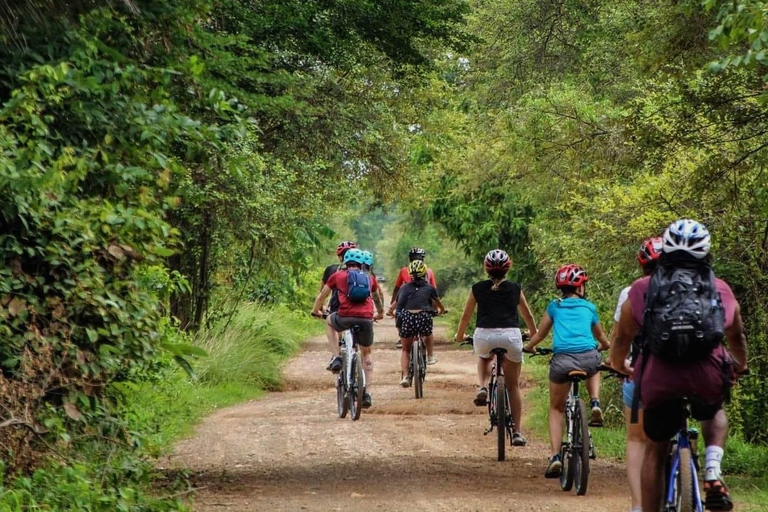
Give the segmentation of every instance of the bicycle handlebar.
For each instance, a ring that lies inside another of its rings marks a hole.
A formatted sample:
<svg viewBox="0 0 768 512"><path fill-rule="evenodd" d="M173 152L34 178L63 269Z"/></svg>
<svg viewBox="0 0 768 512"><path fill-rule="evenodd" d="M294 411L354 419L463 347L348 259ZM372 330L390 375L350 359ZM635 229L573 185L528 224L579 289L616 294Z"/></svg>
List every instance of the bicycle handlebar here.
<svg viewBox="0 0 768 512"><path fill-rule="evenodd" d="M323 311L320 315L314 314L316 313L311 313L311 317L312 316L316 318L327 319L327 318L330 314L329 312L325 311Z"/></svg>
<svg viewBox="0 0 768 512"><path fill-rule="evenodd" d="M524 350L524 352L528 353L530 358L539 356L550 355L554 353L553 349L549 348L540 347L536 347L534 352Z"/></svg>
<svg viewBox="0 0 768 512"><path fill-rule="evenodd" d="M605 364L601 364L598 368L598 371L610 373L609 377L610 376L625 379L630 377L630 375L624 373L612 367Z"/></svg>

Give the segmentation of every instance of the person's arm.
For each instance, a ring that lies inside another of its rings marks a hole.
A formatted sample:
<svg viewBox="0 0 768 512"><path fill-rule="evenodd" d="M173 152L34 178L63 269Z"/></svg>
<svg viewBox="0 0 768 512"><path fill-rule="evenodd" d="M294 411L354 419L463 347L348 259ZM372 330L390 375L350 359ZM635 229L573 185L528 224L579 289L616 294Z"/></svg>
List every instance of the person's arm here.
<svg viewBox="0 0 768 512"><path fill-rule="evenodd" d="M326 283L323 287L318 295L315 300L313 307L312 314L315 315L321 315L321 310L326 298L331 294L331 289Z"/></svg>
<svg viewBox="0 0 768 512"><path fill-rule="evenodd" d="M455 339L460 342L464 341L465 332L468 325L474 312L476 305L476 300L471 290L470 291L464 309L461 319L456 332Z"/></svg>
<svg viewBox="0 0 768 512"><path fill-rule="evenodd" d="M537 332L537 329L534 318L532 314L524 294L521 289L519 302L518 306L518 310L522 317L528 329L530 336L534 336Z"/></svg>
<svg viewBox="0 0 768 512"><path fill-rule="evenodd" d="M436 279L434 273L430 268L426 271L428 272L429 284L436 289L437 289Z"/></svg>
<svg viewBox="0 0 768 512"><path fill-rule="evenodd" d="M617 326L615 339L611 346L609 360L612 367L624 373L628 374L632 374L632 369L627 365L626 360L631 348L634 337L638 329L638 325L632 314L631 299L628 298L621 307L620 319Z"/></svg>
<svg viewBox="0 0 768 512"><path fill-rule="evenodd" d="M748 368L748 352L746 338L743 326L743 321L740 312L740 305L737 304L735 309L733 322L725 331L725 335L728 342L728 347L734 363L734 370L738 373L742 373Z"/></svg>
<svg viewBox="0 0 768 512"><path fill-rule="evenodd" d="M599 344L599 350L608 350L611 346L599 322L592 324L592 332L595 338Z"/></svg>
<svg viewBox="0 0 768 512"><path fill-rule="evenodd" d="M547 312L543 317L536 332L522 350L529 352L533 352L535 348L549 333L553 326L553 322L551 318Z"/></svg>
<svg viewBox="0 0 768 512"><path fill-rule="evenodd" d="M438 315L441 315L445 313L445 308L443 304L440 299L436 297L432 299L432 302L436 309Z"/></svg>

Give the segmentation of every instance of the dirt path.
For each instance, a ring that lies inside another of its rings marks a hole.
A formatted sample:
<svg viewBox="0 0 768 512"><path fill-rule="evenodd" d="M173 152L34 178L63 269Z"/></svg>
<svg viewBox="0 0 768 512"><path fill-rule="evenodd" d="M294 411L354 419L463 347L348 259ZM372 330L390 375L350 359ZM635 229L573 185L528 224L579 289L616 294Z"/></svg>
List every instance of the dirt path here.
<svg viewBox="0 0 768 512"><path fill-rule="evenodd" d="M547 450L542 442L529 439L528 447L512 449L506 462L495 461L495 438L482 436L486 423L485 410L472 405L475 364L470 352L456 350L455 345L437 343L436 353L440 361L428 371L424 400L414 400L412 390L399 388L399 352L392 349L397 334L391 320L376 327L375 374L372 389L373 405L356 423L336 417L332 376L324 370L329 356L324 338L313 339L285 368L286 391L217 412L200 424L194 437L179 444L172 462L192 468L194 484L201 488L194 509L198 511L312 510L463 511L567 511L574 512L623 511L629 508L623 465L602 459L594 464L588 497L562 492L556 481L542 478Z"/></svg>

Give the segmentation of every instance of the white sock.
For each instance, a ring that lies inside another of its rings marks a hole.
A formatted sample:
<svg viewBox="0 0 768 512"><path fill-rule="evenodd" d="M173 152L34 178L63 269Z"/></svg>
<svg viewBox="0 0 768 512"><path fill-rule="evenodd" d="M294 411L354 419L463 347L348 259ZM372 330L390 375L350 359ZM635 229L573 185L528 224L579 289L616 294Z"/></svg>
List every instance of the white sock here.
<svg viewBox="0 0 768 512"><path fill-rule="evenodd" d="M713 469L719 474L721 470L721 463L724 453L723 448L716 446L707 446L705 453L705 469L708 470Z"/></svg>

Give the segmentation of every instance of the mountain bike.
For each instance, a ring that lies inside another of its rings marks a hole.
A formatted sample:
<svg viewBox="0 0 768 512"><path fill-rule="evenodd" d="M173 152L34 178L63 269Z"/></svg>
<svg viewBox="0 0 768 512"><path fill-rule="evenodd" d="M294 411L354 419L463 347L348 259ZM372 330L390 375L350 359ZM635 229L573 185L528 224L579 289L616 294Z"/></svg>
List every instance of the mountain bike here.
<svg viewBox="0 0 768 512"><path fill-rule="evenodd" d="M690 405L687 399L683 399L684 417L682 426L672 442L666 465L666 491L663 512L703 512L698 479L697 464L696 442L698 438L698 430L688 428L688 420L690 416Z"/></svg>
<svg viewBox="0 0 768 512"><path fill-rule="evenodd" d="M565 430L560 452L563 468L560 477L560 484L563 491L570 491L575 486L577 495L585 495L587 491L590 468L590 459L596 458L594 446L589 428L589 419L587 413L586 403L579 395L579 384L587 379L587 373L579 370L569 372L571 387L566 403L565 412ZM537 347L535 352L530 357L553 354L553 349Z"/></svg>
<svg viewBox="0 0 768 512"><path fill-rule="evenodd" d="M515 428L508 389L505 383L502 362L507 350L502 348L496 348L491 351L494 357L490 380L488 388L489 398L487 406L489 415L490 426L485 430L484 435L488 435L495 429L497 433L497 461L504 461L506 454L506 442L508 438L511 446ZM469 335L461 345L473 345L473 338Z"/></svg>
<svg viewBox="0 0 768 512"><path fill-rule="evenodd" d="M414 390L415 398L419 399L423 397L423 385L426 377L427 369L427 353L426 349L425 338L422 334L418 334L414 339L411 346L409 368L409 372L408 376L413 386ZM430 313L433 317L438 316L436 312L430 310ZM443 314L447 313L446 309Z"/></svg>
<svg viewBox="0 0 768 512"><path fill-rule="evenodd" d="M345 418L350 411L350 417L352 421L358 420L361 414L363 399L367 387L361 354L358 343L360 325L354 325L351 329L344 331L342 337L339 342L342 361L342 371L337 374L335 383L338 417ZM327 318L328 313L324 313L318 317Z"/></svg>

